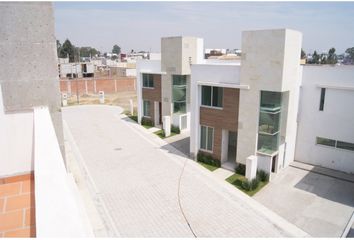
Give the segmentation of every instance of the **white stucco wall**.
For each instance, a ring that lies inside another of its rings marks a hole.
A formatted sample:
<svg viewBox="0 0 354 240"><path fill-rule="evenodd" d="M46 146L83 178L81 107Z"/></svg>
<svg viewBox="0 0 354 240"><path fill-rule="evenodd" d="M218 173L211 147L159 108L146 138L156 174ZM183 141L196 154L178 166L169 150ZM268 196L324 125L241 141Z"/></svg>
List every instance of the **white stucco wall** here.
<svg viewBox="0 0 354 240"><path fill-rule="evenodd" d="M295 159L299 161L347 172L354 173L354 152L351 151L316 145L316 136L353 143L354 143L354 66L314 66L304 65L303 70L301 97L300 102L299 121L296 145ZM324 111L319 111L321 87L327 87L325 95Z"/></svg>
<svg viewBox="0 0 354 240"><path fill-rule="evenodd" d="M11 113L5 114L3 107L3 100L1 92L1 84L0 86L0 155L0 178L8 176L17 175L23 173L27 173L33 170L33 112L29 112Z"/></svg>

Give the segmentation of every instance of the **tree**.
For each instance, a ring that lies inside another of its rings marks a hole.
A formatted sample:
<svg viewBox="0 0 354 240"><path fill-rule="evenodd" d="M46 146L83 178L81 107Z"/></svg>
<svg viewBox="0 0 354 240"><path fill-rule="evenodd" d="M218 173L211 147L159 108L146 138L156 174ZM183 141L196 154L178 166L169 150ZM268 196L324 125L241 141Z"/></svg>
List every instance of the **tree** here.
<svg viewBox="0 0 354 240"><path fill-rule="evenodd" d="M114 53L118 55L121 53L121 49L118 45L114 45L112 51L112 53Z"/></svg>
<svg viewBox="0 0 354 240"><path fill-rule="evenodd" d="M62 46L59 40L56 40L57 48L57 56L59 56L60 52Z"/></svg>
<svg viewBox="0 0 354 240"><path fill-rule="evenodd" d="M306 55L305 51L302 49L301 50L301 59L306 59L307 58Z"/></svg>
<svg viewBox="0 0 354 240"><path fill-rule="evenodd" d="M318 51L314 51L313 55L312 56L312 61L311 59L310 63L315 64L319 64L320 62L320 57L317 52Z"/></svg>
<svg viewBox="0 0 354 240"><path fill-rule="evenodd" d="M80 56L83 57L93 57L97 55L98 53L99 55L99 51L94 48L90 47L81 47L79 51L80 51Z"/></svg>
<svg viewBox="0 0 354 240"><path fill-rule="evenodd" d="M349 48L344 52L348 54L348 58L353 65L354 61L354 47L350 48Z"/></svg>
<svg viewBox="0 0 354 240"><path fill-rule="evenodd" d="M327 55L324 53L323 52L320 56L320 60L319 63L322 64L327 64Z"/></svg>
<svg viewBox="0 0 354 240"><path fill-rule="evenodd" d="M75 46L71 44L71 43L67 38L64 43L62 45L60 50L59 57L64 58L69 57L69 62L74 62L75 58Z"/></svg>
<svg viewBox="0 0 354 240"><path fill-rule="evenodd" d="M336 51L335 48L330 48L332 49L329 49L327 60L327 64L336 64L338 62L338 58L335 52Z"/></svg>

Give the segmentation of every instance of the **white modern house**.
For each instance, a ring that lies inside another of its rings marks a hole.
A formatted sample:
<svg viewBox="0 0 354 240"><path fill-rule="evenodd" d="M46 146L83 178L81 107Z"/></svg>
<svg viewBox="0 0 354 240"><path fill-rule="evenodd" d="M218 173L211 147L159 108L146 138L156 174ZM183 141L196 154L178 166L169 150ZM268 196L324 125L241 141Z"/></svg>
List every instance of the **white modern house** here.
<svg viewBox="0 0 354 240"><path fill-rule="evenodd" d="M161 60L137 60L137 76L138 120L140 124L142 119L149 119L154 125L158 125L162 124L162 116L169 116L171 119L171 124L178 127L182 130L189 130L190 116L190 64L201 62L203 58L203 40L195 37L169 37L161 39Z"/></svg>
<svg viewBox="0 0 354 240"><path fill-rule="evenodd" d="M296 143L295 160L342 171L350 173L354 173L354 78L354 65L348 65L332 66L328 65L307 65L303 66L302 83L300 89L300 102L298 116L298 129Z"/></svg>
<svg viewBox="0 0 354 240"><path fill-rule="evenodd" d="M299 32L286 29L275 30L245 31L242 36L242 48L243 54L241 62L229 63L223 62L208 64L198 64L192 65L192 90L191 131L190 146L191 156L195 158L198 153L210 155L214 158L221 161L221 165L232 170L237 163L246 165L247 161L268 172L276 172L290 163L294 158L296 134L296 119L299 87L301 72L299 60L302 36Z"/></svg>

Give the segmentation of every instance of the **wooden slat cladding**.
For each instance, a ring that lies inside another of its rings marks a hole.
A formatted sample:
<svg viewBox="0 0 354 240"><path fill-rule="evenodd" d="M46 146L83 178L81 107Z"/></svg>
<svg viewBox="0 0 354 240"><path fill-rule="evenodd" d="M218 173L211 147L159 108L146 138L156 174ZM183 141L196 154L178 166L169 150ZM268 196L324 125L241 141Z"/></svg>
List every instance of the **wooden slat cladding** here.
<svg viewBox="0 0 354 240"><path fill-rule="evenodd" d="M161 75L157 74L153 74L153 80L154 88L142 88L142 99L146 100L155 101L161 102Z"/></svg>
<svg viewBox="0 0 354 240"><path fill-rule="evenodd" d="M212 156L220 161L221 157L222 128L223 129L236 132L238 128L238 122L239 100L239 89L227 88L223 88L223 108L219 109L200 106L200 125L208 126L214 128L213 151Z"/></svg>

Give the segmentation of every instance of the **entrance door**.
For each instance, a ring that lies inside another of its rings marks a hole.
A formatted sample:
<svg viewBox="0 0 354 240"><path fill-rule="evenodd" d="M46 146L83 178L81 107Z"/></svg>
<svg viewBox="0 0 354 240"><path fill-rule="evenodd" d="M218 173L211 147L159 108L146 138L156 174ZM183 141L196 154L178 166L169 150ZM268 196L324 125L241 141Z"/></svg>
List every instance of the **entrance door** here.
<svg viewBox="0 0 354 240"><path fill-rule="evenodd" d="M234 162L236 161L236 157L237 139L237 132L235 132L229 131L228 138L228 156L227 161L230 161Z"/></svg>
<svg viewBox="0 0 354 240"><path fill-rule="evenodd" d="M162 104L163 103L159 102L159 124L162 124Z"/></svg>
<svg viewBox="0 0 354 240"><path fill-rule="evenodd" d="M276 168L277 158L278 155L276 155L272 157L272 159L271 172L275 173L276 172Z"/></svg>

